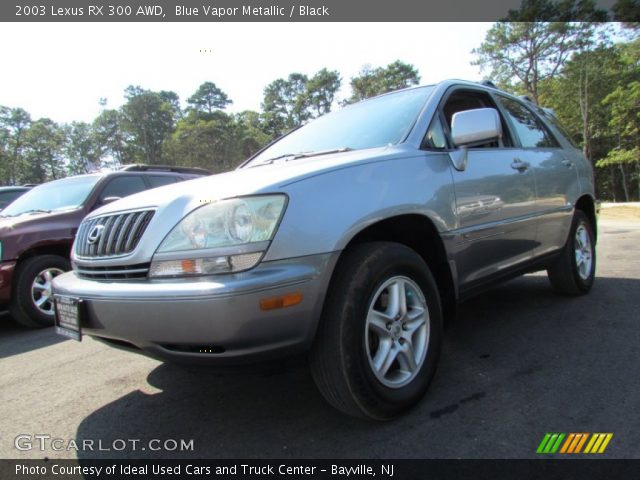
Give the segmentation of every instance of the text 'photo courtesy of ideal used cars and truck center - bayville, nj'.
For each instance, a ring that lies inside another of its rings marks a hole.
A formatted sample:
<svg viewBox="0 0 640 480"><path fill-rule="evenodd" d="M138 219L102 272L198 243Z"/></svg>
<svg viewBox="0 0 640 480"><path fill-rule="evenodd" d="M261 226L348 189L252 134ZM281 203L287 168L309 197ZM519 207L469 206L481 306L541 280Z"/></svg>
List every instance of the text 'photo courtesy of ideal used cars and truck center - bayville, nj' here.
<svg viewBox="0 0 640 480"><path fill-rule="evenodd" d="M242 6L206 5L231 11L226 19L203 18L204 5L157 5L155 19L136 17L140 5L118 5L120 14L95 20L85 4L74 20L31 4L0 11L6 67L0 83L0 393L0 478L188 478L276 476L419 478L428 473L440 478L525 478L544 471L590 478L625 478L638 470L640 334L638 318L640 215L640 30L637 1L623 0L604 7L595 2L524 0L496 14L459 23L414 23L397 12L374 23L359 23L334 3L304 6L330 18L311 24L292 15L300 5L279 5L285 16L249 24ZM30 40L9 42L19 31Z"/></svg>

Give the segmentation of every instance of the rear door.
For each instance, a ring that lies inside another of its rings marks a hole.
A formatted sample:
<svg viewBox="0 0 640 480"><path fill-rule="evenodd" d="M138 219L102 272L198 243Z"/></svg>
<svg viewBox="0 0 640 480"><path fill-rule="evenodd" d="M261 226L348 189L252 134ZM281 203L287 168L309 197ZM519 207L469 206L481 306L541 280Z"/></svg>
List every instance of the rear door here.
<svg viewBox="0 0 640 480"><path fill-rule="evenodd" d="M522 159L522 150L512 136L503 117L503 137L501 141L468 149L466 168L462 171L452 169L455 190L458 227L453 233L453 249L461 292L495 276L499 276L511 267L531 258L535 244L535 187L534 174L528 163ZM477 108L498 108L491 97L485 90L475 90L465 86L446 93L440 108L440 115L450 141L451 116L457 112Z"/></svg>
<svg viewBox="0 0 640 480"><path fill-rule="evenodd" d="M572 201L578 188L578 174L575 165L551 131L535 113L531 107L523 102L503 95L496 95L508 118L523 148L522 157L534 170L536 181L536 217L537 227L535 255L541 255L562 248L566 240L571 223L573 211Z"/></svg>

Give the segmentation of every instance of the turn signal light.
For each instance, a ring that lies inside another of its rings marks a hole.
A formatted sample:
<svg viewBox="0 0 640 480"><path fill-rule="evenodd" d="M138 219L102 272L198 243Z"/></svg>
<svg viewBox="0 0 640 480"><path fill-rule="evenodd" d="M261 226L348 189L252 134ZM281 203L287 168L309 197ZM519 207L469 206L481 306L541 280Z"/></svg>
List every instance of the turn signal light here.
<svg viewBox="0 0 640 480"><path fill-rule="evenodd" d="M296 305L302 302L303 296L301 293L298 292L275 297L271 297L265 298L260 300L260 306L261 310L271 310L280 308L284 308Z"/></svg>

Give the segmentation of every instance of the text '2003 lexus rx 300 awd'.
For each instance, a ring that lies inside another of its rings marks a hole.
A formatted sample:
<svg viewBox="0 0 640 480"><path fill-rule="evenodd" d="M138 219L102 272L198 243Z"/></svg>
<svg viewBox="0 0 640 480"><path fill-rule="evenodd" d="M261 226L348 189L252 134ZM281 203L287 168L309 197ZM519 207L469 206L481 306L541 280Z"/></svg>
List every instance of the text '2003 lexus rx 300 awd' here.
<svg viewBox="0 0 640 480"><path fill-rule="evenodd" d="M168 361L231 365L309 351L309 364L318 387L330 404L351 415L377 419L392 418L413 405L423 396L434 374L441 345L443 322L451 316L456 303L492 284L526 272L547 269L553 289L571 295L589 292L594 280L596 227L592 168L548 111L494 88L465 81L447 81L439 84L394 92L350 106L312 121L263 149L234 171L130 196L91 213L80 226L72 256L74 270L54 279L58 332L80 339L83 334ZM152 217L136 242L127 242L132 220L145 211ZM112 243L136 246L112 250Z"/></svg>

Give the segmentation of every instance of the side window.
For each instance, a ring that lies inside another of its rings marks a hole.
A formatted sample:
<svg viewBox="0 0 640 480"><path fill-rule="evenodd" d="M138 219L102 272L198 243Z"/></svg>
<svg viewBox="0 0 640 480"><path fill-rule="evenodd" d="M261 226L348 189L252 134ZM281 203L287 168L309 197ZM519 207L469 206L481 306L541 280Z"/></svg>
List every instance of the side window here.
<svg viewBox="0 0 640 480"><path fill-rule="evenodd" d="M500 102L503 106L511 120L516 133L520 140L523 148L540 148L559 147L559 144L542 123L529 109L515 100L500 96Z"/></svg>
<svg viewBox="0 0 640 480"><path fill-rule="evenodd" d="M140 176L121 176L113 179L109 182L100 195L100 200L103 200L108 197L124 197L147 189L145 182Z"/></svg>
<svg viewBox="0 0 640 480"><path fill-rule="evenodd" d="M152 189L153 188L175 183L177 178L169 175L152 175L147 177L150 183Z"/></svg>
<svg viewBox="0 0 640 480"><path fill-rule="evenodd" d="M443 149L447 148L447 144L446 137L442 123L438 114L436 114L433 119L425 137L422 143L422 149Z"/></svg>
<svg viewBox="0 0 640 480"><path fill-rule="evenodd" d="M451 131L452 119L454 114L460 112L474 109L487 108L492 108L497 110L495 103L487 93L473 90L457 90L452 93L441 108L447 123L443 127L449 132ZM483 145L472 147L475 148L488 148L509 147L513 146L504 118L500 114L502 126L502 142L490 142Z"/></svg>

